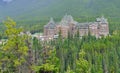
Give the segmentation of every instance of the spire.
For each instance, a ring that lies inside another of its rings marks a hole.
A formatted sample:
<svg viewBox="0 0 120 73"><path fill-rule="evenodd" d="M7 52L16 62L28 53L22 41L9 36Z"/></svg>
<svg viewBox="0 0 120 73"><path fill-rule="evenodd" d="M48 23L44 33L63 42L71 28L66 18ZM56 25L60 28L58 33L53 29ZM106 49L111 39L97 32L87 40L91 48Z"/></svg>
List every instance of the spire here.
<svg viewBox="0 0 120 73"><path fill-rule="evenodd" d="M101 17L102 21L103 20L105 19L103 14Z"/></svg>
<svg viewBox="0 0 120 73"><path fill-rule="evenodd" d="M103 16L105 15L103 15L99 18L96 18L97 22L106 23L108 23L107 19Z"/></svg>
<svg viewBox="0 0 120 73"><path fill-rule="evenodd" d="M55 24L55 23L52 17L51 16L49 23L47 24L52 24L50 23L54 24Z"/></svg>
<svg viewBox="0 0 120 73"><path fill-rule="evenodd" d="M67 15L67 14L62 18L62 22L73 22L74 21L72 16L71 15Z"/></svg>
<svg viewBox="0 0 120 73"><path fill-rule="evenodd" d="M45 28L47 28L54 29L55 27L55 23L52 17L51 16L50 20L46 26L45 24Z"/></svg>
<svg viewBox="0 0 120 73"><path fill-rule="evenodd" d="M103 15L102 14L101 21L103 23L108 23L106 17L105 19Z"/></svg>

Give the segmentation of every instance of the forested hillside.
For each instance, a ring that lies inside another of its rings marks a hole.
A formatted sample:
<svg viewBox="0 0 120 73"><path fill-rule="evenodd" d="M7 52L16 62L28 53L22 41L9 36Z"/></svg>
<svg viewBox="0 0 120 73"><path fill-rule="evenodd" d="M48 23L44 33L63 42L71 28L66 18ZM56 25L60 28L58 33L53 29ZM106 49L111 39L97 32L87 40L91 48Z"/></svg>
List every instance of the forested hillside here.
<svg viewBox="0 0 120 73"><path fill-rule="evenodd" d="M120 17L119 13L120 11L119 7L120 7L119 5L120 1L118 0L13 0L12 2L8 3L3 3L1 0L0 4L1 2L0 8L1 12L0 10L0 20L5 17L8 16L9 16L23 20L23 19L28 20L33 20L37 19L37 20L41 19L45 19L42 17L60 17L60 16L65 14L66 13L70 14L76 17L84 16L88 17L90 16L92 17L97 16L104 15L108 17Z"/></svg>
<svg viewBox="0 0 120 73"><path fill-rule="evenodd" d="M68 38L63 38L61 35L61 33L59 33L59 37L56 39L48 41L41 41L36 38L33 38L25 32L22 31L25 29L20 28L16 28L16 24L12 19L8 18L4 23L6 28L4 33L7 37L7 41L0 44L0 73L120 73L120 32L119 30L115 30L112 35L105 37L99 38L95 38L95 37L90 35L90 34L87 36L83 36L81 40L81 37L80 39L79 32L73 37L73 35L72 34L68 34Z"/></svg>
<svg viewBox="0 0 120 73"><path fill-rule="evenodd" d="M18 26L21 26L26 27L26 30L30 30L34 32L35 31L42 31L43 29L42 30L43 25L45 25L48 21L50 17L54 17L57 21L61 19L66 13L71 15L77 20L80 22L84 22L92 20L95 20L96 17L103 15L108 19L110 23L110 27L111 31L114 29L119 28L115 26L118 26L120 23L120 13L119 15L120 9L120 4L119 6L120 0L13 0L10 2L5 2L1 0L0 3L0 22L1 22L8 16L14 19L18 24ZM3 24L0 24L1 31L3 28ZM35 29L37 30L34 30Z"/></svg>
<svg viewBox="0 0 120 73"><path fill-rule="evenodd" d="M0 0L0 73L120 73L120 13L120 0ZM90 22L90 21L94 22L96 18L101 16L102 15L106 18L108 19L110 31L110 35L106 37L96 38L95 36L91 36L90 33L86 36L81 37L79 36L79 32L75 34L74 38L73 35L69 33L67 38L62 37L60 31L58 38L52 40L46 41L40 41L38 38L34 37L34 38L25 31L31 31L31 33L42 32L43 32L43 27L48 21L50 17L54 18L56 22L60 21L60 20L66 13L72 15L76 21L81 22ZM10 18L12 18L17 22L15 22ZM8 19L5 18L8 17Z"/></svg>

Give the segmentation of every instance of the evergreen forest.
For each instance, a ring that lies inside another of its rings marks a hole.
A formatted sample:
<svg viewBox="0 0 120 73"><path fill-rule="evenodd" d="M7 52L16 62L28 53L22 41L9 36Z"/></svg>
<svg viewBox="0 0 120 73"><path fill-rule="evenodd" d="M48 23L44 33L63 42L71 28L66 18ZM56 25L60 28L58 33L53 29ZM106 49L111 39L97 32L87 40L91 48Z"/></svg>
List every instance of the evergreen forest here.
<svg viewBox="0 0 120 73"><path fill-rule="evenodd" d="M87 36L83 36L81 39L78 32L74 37L68 33L68 38L62 38L61 33L59 33L59 37L56 39L48 41L41 41L36 38L32 38L32 37L28 35L22 27L16 27L17 23L13 20L10 18L6 19L3 23L5 26L5 30L3 34L1 35L4 35L6 37L7 41L3 42L0 46L0 73L120 73L120 31L116 29L114 31L113 30L109 36L100 38L95 38L95 37L90 35L90 34Z"/></svg>

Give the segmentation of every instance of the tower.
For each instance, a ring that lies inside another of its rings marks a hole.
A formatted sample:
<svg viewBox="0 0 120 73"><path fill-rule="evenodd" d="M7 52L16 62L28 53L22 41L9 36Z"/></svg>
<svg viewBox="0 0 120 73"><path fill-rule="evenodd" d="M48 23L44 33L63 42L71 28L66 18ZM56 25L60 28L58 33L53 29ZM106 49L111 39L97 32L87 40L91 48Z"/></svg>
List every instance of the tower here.
<svg viewBox="0 0 120 73"><path fill-rule="evenodd" d="M44 26L44 37L45 35L48 39L52 39L55 34L55 27L56 25L53 19L54 18L50 18L50 20L47 25Z"/></svg>
<svg viewBox="0 0 120 73"><path fill-rule="evenodd" d="M98 24L99 36L105 36L109 35L109 26L108 22L106 18L105 19L103 15L101 18L97 18L99 19Z"/></svg>

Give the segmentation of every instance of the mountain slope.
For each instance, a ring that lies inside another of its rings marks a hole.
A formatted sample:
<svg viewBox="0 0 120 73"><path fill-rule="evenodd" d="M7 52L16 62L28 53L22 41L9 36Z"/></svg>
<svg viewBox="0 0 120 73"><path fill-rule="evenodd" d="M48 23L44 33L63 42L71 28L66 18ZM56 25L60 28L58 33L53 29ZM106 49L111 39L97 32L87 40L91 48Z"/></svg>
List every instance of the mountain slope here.
<svg viewBox="0 0 120 73"><path fill-rule="evenodd" d="M2 4L2 1L0 1L0 20L2 20L7 16L9 16L15 18L16 20L20 19L18 20L32 20L45 19L45 17L60 17L64 15L66 13L70 14L76 17L85 16L97 16L104 15L110 17L120 17L119 13L120 11L120 4L119 6L120 0L14 0L11 2L6 4Z"/></svg>

